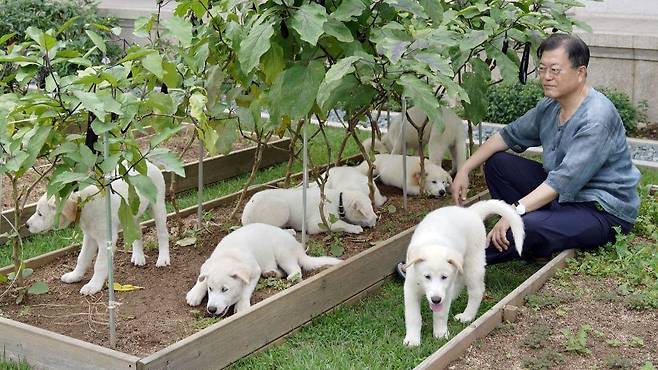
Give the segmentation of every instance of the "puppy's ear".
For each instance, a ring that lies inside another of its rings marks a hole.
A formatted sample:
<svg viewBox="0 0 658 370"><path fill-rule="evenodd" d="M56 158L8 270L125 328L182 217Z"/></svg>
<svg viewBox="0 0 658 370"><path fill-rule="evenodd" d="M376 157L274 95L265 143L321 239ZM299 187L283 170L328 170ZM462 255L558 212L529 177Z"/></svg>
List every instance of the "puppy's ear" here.
<svg viewBox="0 0 658 370"><path fill-rule="evenodd" d="M451 258L450 257L447 261L447 262L455 267L460 274L464 273L463 272L462 264L460 262L455 259Z"/></svg>
<svg viewBox="0 0 658 370"><path fill-rule="evenodd" d="M367 207L362 201L357 199L357 200L354 201L352 205L353 209L363 215L366 215L367 213Z"/></svg>
<svg viewBox="0 0 658 370"><path fill-rule="evenodd" d="M75 222L78 208L78 202L70 199L65 201L65 202L61 212L60 223L60 228L66 225L65 221L68 221L68 223Z"/></svg>
<svg viewBox="0 0 658 370"><path fill-rule="evenodd" d="M237 269L239 270L236 270L232 273L230 275L231 278L239 280L245 283L245 284L249 284L249 280L250 278L249 274L246 270L242 269Z"/></svg>
<svg viewBox="0 0 658 370"><path fill-rule="evenodd" d="M413 258L405 264L405 269L406 269L415 264L420 262L424 262L426 260L422 257L417 257Z"/></svg>
<svg viewBox="0 0 658 370"><path fill-rule="evenodd" d="M421 178L421 174L420 170L417 171L412 173L411 177L413 185L420 186Z"/></svg>

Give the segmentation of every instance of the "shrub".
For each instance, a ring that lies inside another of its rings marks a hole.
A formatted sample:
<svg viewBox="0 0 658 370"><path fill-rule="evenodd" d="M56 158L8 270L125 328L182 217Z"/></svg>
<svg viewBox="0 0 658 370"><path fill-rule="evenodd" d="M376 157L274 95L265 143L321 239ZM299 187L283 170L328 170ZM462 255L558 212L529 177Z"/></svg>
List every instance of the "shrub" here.
<svg viewBox="0 0 658 370"><path fill-rule="evenodd" d="M487 94L489 105L485 121L507 124L520 117L537 104L544 97L542 88L538 80L533 80L524 85L517 83L513 84L505 83L494 85L490 87ZM633 104L631 100L627 94L617 89L599 87L598 90L609 98L617 109L628 133L635 131L638 120L642 120L645 116L646 106L646 102L641 102L637 106Z"/></svg>
<svg viewBox="0 0 658 370"><path fill-rule="evenodd" d="M57 38L68 42L66 47L84 54L95 45L86 34L84 30L91 30L98 33L107 39L111 38L111 28L118 26L118 19L111 17L101 17L97 15L97 8L94 2L90 0L0 0L0 36L12 33L16 33L9 42L22 42L26 37L25 32L28 27L35 27L45 31L50 29L59 30L68 20L74 20ZM112 43L107 43L107 57L116 61L121 53L119 46ZM66 62L56 68L60 74L69 74L74 67ZM98 63L102 57L101 52L97 51L90 57L94 63Z"/></svg>

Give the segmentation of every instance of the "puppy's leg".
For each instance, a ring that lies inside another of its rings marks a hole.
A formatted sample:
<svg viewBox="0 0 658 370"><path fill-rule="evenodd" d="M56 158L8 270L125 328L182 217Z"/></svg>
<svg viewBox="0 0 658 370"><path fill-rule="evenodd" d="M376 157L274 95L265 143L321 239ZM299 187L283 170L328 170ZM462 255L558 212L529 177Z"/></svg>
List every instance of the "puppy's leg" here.
<svg viewBox="0 0 658 370"><path fill-rule="evenodd" d="M403 344L411 347L420 345L421 339L421 330L422 322L420 302L421 296L418 291L415 280L408 271L407 278L404 285L405 323L406 333Z"/></svg>
<svg viewBox="0 0 658 370"><path fill-rule="evenodd" d="M138 228L139 232L139 238L132 243L132 249L131 262L136 266L145 266L145 257L143 247L143 242L142 237L141 228Z"/></svg>
<svg viewBox="0 0 658 370"><path fill-rule="evenodd" d="M189 306L198 306L201 302L205 296L207 292L207 277L204 275L200 275L197 280L194 286L190 289L186 295L186 300Z"/></svg>
<svg viewBox="0 0 658 370"><path fill-rule="evenodd" d="M358 234L363 232L363 228L361 226L357 225L350 224L346 222L341 220L337 220L336 222L331 225L331 230L334 231L341 231L349 233Z"/></svg>
<svg viewBox="0 0 658 370"><path fill-rule="evenodd" d="M455 319L461 322L466 323L471 321L475 318L484 294L485 287L484 283L485 269L483 265L469 271L465 271L464 276L468 294L468 303L463 313L455 315Z"/></svg>
<svg viewBox="0 0 658 370"><path fill-rule="evenodd" d="M61 276L61 280L66 283L72 283L80 281L91 264L92 260L97 248L97 245L94 240L86 235L84 235L82 245L77 261L77 263L73 271L66 273Z"/></svg>
<svg viewBox="0 0 658 370"><path fill-rule="evenodd" d="M107 270L107 244L105 240L95 240L98 246L98 252L94 266L94 272L91 280L80 289L80 293L84 295L89 295L94 294L102 290L104 284L107 278L108 271ZM111 243L111 248L114 248L117 237L116 232Z"/></svg>
<svg viewBox="0 0 658 370"><path fill-rule="evenodd" d="M158 259L156 263L156 267L170 266L169 240L169 236L166 223L166 210L164 200L164 195L158 194L158 198L152 208L155 220L158 243L159 250Z"/></svg>
<svg viewBox="0 0 658 370"><path fill-rule="evenodd" d="M259 274L255 274L255 278L251 279L247 287L243 291L239 300L235 305L235 312L238 313L244 311L250 307L250 299L252 294L255 289L259 279Z"/></svg>
<svg viewBox="0 0 658 370"><path fill-rule="evenodd" d="M278 262L286 274L287 278L289 281L297 279L302 280L302 273L301 268L298 261L296 257L292 256L286 256Z"/></svg>

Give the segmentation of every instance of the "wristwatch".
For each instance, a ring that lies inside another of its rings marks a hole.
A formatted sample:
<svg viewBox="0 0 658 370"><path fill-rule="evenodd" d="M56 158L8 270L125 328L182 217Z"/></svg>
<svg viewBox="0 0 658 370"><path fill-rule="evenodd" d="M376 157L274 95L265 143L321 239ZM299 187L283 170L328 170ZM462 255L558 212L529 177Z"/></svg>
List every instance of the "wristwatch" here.
<svg viewBox="0 0 658 370"><path fill-rule="evenodd" d="M517 202L514 203L516 213L521 216L525 214L526 212L526 206L521 203L517 201Z"/></svg>

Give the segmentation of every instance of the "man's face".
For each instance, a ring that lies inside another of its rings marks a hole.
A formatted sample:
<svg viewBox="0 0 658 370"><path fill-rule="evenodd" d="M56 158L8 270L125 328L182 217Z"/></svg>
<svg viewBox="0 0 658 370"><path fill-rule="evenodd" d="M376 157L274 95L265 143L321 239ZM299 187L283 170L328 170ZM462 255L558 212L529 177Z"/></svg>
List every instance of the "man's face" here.
<svg viewBox="0 0 658 370"><path fill-rule="evenodd" d="M564 48L561 47L556 49L543 52L538 69L545 96L555 99L566 97L578 90L585 82L586 70L586 66L573 67Z"/></svg>

